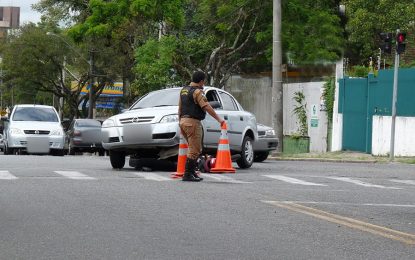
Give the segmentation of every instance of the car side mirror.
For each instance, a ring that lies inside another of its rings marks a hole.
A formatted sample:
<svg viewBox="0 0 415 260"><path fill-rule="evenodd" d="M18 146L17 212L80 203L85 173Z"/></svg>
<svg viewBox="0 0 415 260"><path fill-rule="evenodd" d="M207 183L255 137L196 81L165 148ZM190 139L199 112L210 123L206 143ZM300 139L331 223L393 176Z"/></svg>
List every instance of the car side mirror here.
<svg viewBox="0 0 415 260"><path fill-rule="evenodd" d="M218 108L222 108L222 107L219 101L210 101L209 104L213 107L211 108L217 109Z"/></svg>

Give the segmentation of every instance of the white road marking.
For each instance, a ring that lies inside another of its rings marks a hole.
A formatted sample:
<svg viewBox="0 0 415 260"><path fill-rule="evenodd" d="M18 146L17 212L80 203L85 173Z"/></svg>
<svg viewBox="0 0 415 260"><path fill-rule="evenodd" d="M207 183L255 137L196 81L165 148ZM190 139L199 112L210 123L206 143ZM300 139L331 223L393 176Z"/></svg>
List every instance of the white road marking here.
<svg viewBox="0 0 415 260"><path fill-rule="evenodd" d="M398 183L408 184L411 185L415 185L415 181L413 180L390 180L390 181Z"/></svg>
<svg viewBox="0 0 415 260"><path fill-rule="evenodd" d="M262 175L269 178L275 179L286 182L294 184L304 185L309 186L326 186L328 185L315 183L304 181L299 179L288 177L281 175Z"/></svg>
<svg viewBox="0 0 415 260"><path fill-rule="evenodd" d="M97 179L92 177L91 177L76 171L53 171L56 173L62 176L70 179L87 180L92 180Z"/></svg>
<svg viewBox="0 0 415 260"><path fill-rule="evenodd" d="M379 185L366 182L365 182L358 180L346 177L328 177L326 178L337 180L346 182L362 186L367 187L377 188L386 189L400 189L402 188L384 186L383 185Z"/></svg>
<svg viewBox="0 0 415 260"><path fill-rule="evenodd" d="M172 179L167 177L162 176L154 173L142 172L134 172L135 175L143 178L148 180L159 181L172 181Z"/></svg>
<svg viewBox="0 0 415 260"><path fill-rule="evenodd" d="M212 174L201 174L202 177L210 178L224 182L230 183L234 183L245 184L251 183L253 182L248 182L244 181L236 180L228 176Z"/></svg>
<svg viewBox="0 0 415 260"><path fill-rule="evenodd" d="M367 203L351 203L341 202L337 202L309 201L279 201L282 203L288 203L307 204L326 205L343 205L360 206L364 206L383 207L398 207L411 208L415 208L415 205L411 204L387 204Z"/></svg>
<svg viewBox="0 0 415 260"><path fill-rule="evenodd" d="M7 180L11 180L18 179L17 177L13 175L8 171L0 171L0 179Z"/></svg>

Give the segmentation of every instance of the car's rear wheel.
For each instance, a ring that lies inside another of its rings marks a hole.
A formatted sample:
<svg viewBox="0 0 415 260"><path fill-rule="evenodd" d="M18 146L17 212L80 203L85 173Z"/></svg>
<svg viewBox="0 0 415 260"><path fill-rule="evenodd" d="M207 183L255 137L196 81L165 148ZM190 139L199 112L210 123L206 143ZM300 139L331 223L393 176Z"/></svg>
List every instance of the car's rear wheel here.
<svg viewBox="0 0 415 260"><path fill-rule="evenodd" d="M102 150L98 150L98 155L100 156L104 156L106 152L104 149L100 149Z"/></svg>
<svg viewBox="0 0 415 260"><path fill-rule="evenodd" d="M242 143L241 152L241 157L236 161L238 166L243 169L248 168L249 168L252 166L254 159L254 154L252 141L251 137L247 136L245 136Z"/></svg>
<svg viewBox="0 0 415 260"><path fill-rule="evenodd" d="M63 149L55 149L57 150L52 150L51 153L53 156L64 156L65 154L65 150Z"/></svg>
<svg viewBox="0 0 415 260"><path fill-rule="evenodd" d="M268 157L269 155L269 151L265 151L267 152L256 152L254 156L254 162L261 162L265 161Z"/></svg>
<svg viewBox="0 0 415 260"><path fill-rule="evenodd" d="M116 151L110 151L110 160L111 164L114 169L121 169L124 167L125 163L125 154L124 152Z"/></svg>

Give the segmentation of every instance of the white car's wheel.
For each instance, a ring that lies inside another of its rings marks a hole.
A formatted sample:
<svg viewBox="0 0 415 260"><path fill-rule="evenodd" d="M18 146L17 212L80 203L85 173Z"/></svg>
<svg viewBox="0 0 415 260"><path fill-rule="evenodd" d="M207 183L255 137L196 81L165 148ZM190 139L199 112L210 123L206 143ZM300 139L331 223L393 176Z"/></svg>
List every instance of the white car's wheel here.
<svg viewBox="0 0 415 260"><path fill-rule="evenodd" d="M124 167L125 163L125 154L124 152L114 151L110 151L110 160L111 164L114 169L121 169Z"/></svg>
<svg viewBox="0 0 415 260"><path fill-rule="evenodd" d="M243 140L242 146L241 149L241 157L236 161L238 166L243 169L248 168L249 168L252 166L254 159L254 154L252 141L251 137L247 136L245 136Z"/></svg>

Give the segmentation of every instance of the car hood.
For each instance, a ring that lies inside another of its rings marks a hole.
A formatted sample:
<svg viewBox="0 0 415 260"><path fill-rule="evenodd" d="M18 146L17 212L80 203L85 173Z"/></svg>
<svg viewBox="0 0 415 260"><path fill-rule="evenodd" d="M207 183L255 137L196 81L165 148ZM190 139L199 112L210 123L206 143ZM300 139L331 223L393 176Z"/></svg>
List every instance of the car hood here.
<svg viewBox="0 0 415 260"><path fill-rule="evenodd" d="M126 119L137 117L146 117L151 118L151 122L158 122L162 117L166 115L177 114L178 112L178 106L165 106L161 107L156 107L144 108L140 109L128 110L121 114L114 116L117 120L121 120Z"/></svg>
<svg viewBox="0 0 415 260"><path fill-rule="evenodd" d="M10 123L9 127L12 127L21 129L26 130L51 130L61 128L61 126L59 122L48 122L30 121L14 121Z"/></svg>

